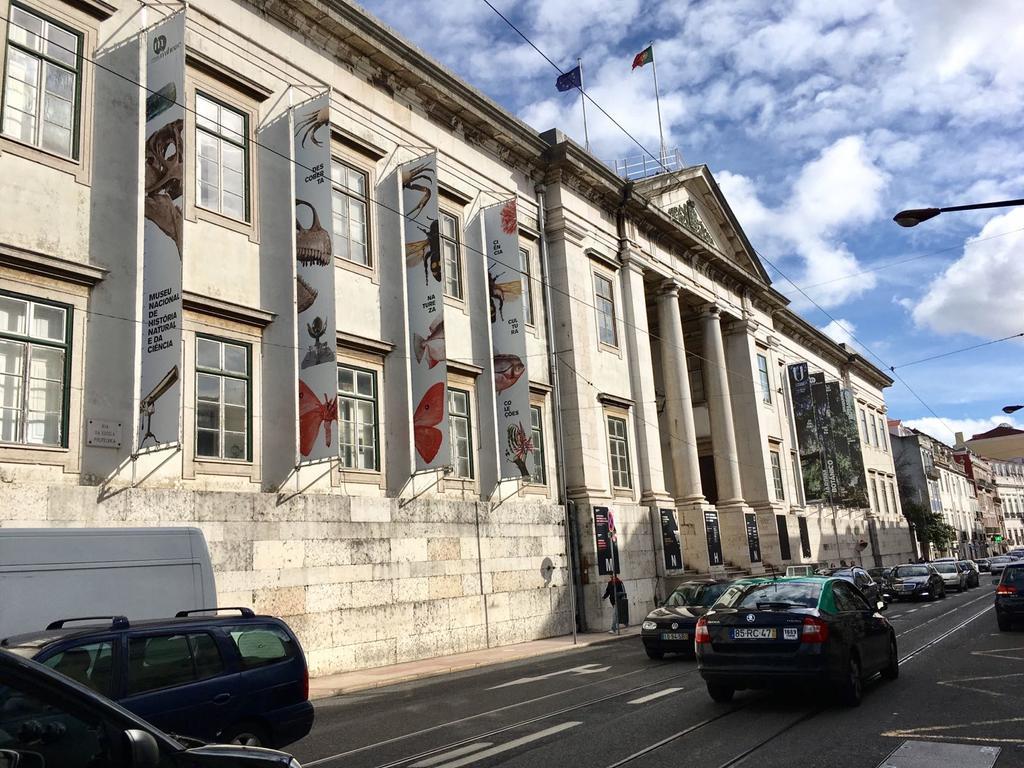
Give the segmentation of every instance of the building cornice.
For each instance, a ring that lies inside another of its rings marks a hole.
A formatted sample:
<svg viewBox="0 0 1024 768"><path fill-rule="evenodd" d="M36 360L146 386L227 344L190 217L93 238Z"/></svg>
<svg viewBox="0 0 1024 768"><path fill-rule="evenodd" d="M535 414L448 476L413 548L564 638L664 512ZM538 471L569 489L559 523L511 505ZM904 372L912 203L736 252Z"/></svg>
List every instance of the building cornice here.
<svg viewBox="0 0 1024 768"><path fill-rule="evenodd" d="M4 244L0 246L0 265L61 281L91 287L103 280L109 272L104 268L77 262L31 250Z"/></svg>
<svg viewBox="0 0 1024 768"><path fill-rule="evenodd" d="M261 328L267 327L277 317L274 313L210 297L187 291L182 291L182 299L184 309L210 316L229 320L251 326Z"/></svg>

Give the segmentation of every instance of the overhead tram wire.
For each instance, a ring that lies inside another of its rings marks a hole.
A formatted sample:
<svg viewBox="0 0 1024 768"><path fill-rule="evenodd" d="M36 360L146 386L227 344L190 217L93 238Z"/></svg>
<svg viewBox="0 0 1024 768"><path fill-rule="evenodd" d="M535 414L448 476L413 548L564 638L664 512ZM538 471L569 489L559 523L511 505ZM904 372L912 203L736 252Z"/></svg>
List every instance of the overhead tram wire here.
<svg viewBox="0 0 1024 768"><path fill-rule="evenodd" d="M650 151L586 92L581 90L582 94L588 100L648 156L671 177L679 179L679 172L669 168L662 159L656 156ZM921 405L949 430L948 425L917 393L905 380L872 349L850 333L850 338L868 352L906 388ZM753 249L755 254L769 265L824 315L834 322L839 323L836 318L811 297L775 264L756 249ZM512 29L560 73L564 74L560 67L511 21L488 0L481 0L490 8ZM662 209L652 202L657 209Z"/></svg>
<svg viewBox="0 0 1024 768"><path fill-rule="evenodd" d="M894 371L899 368L903 368L970 351L1015 339L1024 338L1024 332L1020 332L1011 335L996 339L934 355L894 366L890 370Z"/></svg>

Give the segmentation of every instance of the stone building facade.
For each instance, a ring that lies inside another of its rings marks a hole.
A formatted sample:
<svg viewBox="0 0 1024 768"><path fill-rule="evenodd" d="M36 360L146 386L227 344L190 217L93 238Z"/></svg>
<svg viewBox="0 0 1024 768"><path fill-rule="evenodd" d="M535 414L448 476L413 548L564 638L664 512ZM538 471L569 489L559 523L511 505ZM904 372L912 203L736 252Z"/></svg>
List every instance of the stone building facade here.
<svg viewBox="0 0 1024 768"><path fill-rule="evenodd" d="M99 0L0 0L4 110L0 143L0 345L4 366L0 453L0 527L198 526L208 541L221 602L281 615L296 627L316 675L567 633L574 620L597 627L606 621L593 510L605 508L616 521L617 569L627 582L634 616L650 607L671 578L689 573L847 559L885 565L906 558L912 547L896 494L893 458L884 430L886 376L850 349L835 343L786 307L705 165L630 184L557 132L537 133L345 0L196 0L188 4L186 26L183 297L184 303L181 440L170 447L137 451L142 215L142 42L168 8ZM289 108L329 88L332 179L338 396L348 420L337 459L314 464L297 462L294 299L292 166L280 128ZM397 168L436 150L444 255L446 328L453 429L465 436L450 472L411 473L410 347L400 317L405 294ZM516 198L531 400L531 437L541 460L529 482L501 480L488 335L490 303L480 211ZM785 368L804 361L855 396L870 505L859 509L804 502ZM723 562L709 558L707 513L717 514ZM681 561L667 564L664 534L675 524L681 540Z"/></svg>

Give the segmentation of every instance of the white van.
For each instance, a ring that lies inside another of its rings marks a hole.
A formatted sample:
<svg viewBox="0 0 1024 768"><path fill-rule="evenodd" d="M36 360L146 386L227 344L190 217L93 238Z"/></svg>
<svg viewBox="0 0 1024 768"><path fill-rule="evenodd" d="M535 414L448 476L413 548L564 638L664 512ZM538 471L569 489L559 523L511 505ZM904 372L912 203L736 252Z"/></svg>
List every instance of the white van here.
<svg viewBox="0 0 1024 768"><path fill-rule="evenodd" d="M199 528L0 529L0 637L43 629L52 621L74 617L125 615L133 619L169 617L182 610L216 607L215 581L205 537Z"/></svg>

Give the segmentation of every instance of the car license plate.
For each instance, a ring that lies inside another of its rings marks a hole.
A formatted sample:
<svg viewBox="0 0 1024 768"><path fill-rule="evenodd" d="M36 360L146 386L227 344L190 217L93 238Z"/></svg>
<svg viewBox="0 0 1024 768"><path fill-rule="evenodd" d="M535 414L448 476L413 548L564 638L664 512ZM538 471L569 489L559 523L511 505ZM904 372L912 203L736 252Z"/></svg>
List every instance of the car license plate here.
<svg viewBox="0 0 1024 768"><path fill-rule="evenodd" d="M915 586L911 585L904 584L899 587L900 591L904 592L908 592L913 591L914 587Z"/></svg>
<svg viewBox="0 0 1024 768"><path fill-rule="evenodd" d="M688 633L669 632L662 632L659 638L664 641L684 641L689 639Z"/></svg>
<svg viewBox="0 0 1024 768"><path fill-rule="evenodd" d="M776 639L776 628L736 628L732 630L732 639Z"/></svg>

